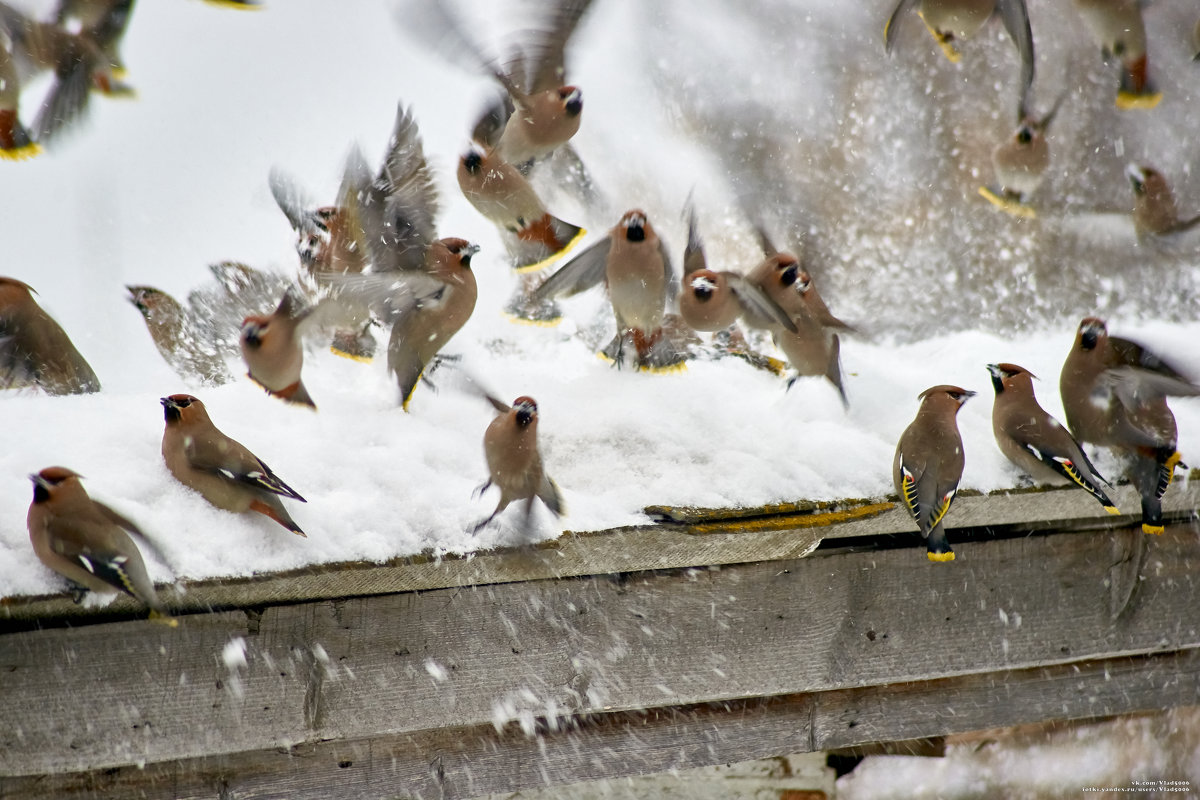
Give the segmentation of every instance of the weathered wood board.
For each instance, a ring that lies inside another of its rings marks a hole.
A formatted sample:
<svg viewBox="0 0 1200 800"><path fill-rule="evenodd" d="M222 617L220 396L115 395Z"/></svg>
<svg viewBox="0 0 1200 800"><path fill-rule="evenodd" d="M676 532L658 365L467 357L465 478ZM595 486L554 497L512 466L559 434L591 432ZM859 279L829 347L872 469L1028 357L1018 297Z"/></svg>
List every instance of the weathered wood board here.
<svg viewBox="0 0 1200 800"><path fill-rule="evenodd" d="M818 551L807 558L672 571L449 588L185 616L177 630L139 620L0 635L0 705L10 723L0 727L0 787L54 786L142 763L211 797L219 778L234 796L358 796L375 796L385 782L397 796L462 797L524 785L667 768L680 757L691 766L769 755L783 738L790 743L778 753L895 738L911 738L1040 719L1087 716L1198 701L1194 652L1200 645L1200 543L1194 526L1173 526L1156 538L1129 528L961 543L954 564L929 565L920 548ZM664 728L661 740L641 731L624 745L641 755L601 757L563 735L526 741L518 724L569 727L623 713L674 716L711 703L733 710L727 719ZM754 701L807 703L775 731L754 721ZM1110 693L1105 682L1130 658L1162 658L1153 677L1133 674ZM276 751L286 753L299 782L280 787L260 774ZM733 722L739 715L762 736L743 748ZM1112 579L1133 564L1132 592ZM897 714L894 695L912 699L912 715ZM1104 663L1102 674L1072 685L1095 662ZM500 765L509 745L521 768ZM244 641L245 667L230 645ZM311 775L297 760L313 753Z"/></svg>

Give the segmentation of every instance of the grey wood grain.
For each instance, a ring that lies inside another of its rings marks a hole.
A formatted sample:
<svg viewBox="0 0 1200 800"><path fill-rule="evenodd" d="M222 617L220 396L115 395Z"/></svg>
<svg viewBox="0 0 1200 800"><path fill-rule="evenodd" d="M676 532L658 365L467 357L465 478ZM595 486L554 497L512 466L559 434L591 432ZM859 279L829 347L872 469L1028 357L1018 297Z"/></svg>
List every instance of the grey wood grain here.
<svg viewBox="0 0 1200 800"><path fill-rule="evenodd" d="M0 727L0 775L76 772L139 763L221 756L337 739L350 740L492 724L513 727L520 721L866 687L1200 647L1200 542L1192 526L1172 526L1160 537L1148 537L1142 578L1124 614L1112 619L1110 577L1119 530L986 541L963 545L955 563L931 565L920 549L821 553L804 559L691 570L458 588L271 607L255 617L233 612L186 616L176 631L143 620L0 635L0 706L15 724ZM231 640L244 640L246 666L225 655Z"/></svg>
<svg viewBox="0 0 1200 800"><path fill-rule="evenodd" d="M462 798L550 785L654 773L801 752L902 740L918 731L940 736L1006 725L1102 717L1196 702L1200 689L1200 650L1144 655L921 682L633 712L588 715L551 730L542 719L531 737L510 729L499 733L490 725L304 744L288 749L274 749L83 773L0 780L0 795L10 800L34 800L54 796L116 800L127 798L202 798L348 800L355 798Z"/></svg>

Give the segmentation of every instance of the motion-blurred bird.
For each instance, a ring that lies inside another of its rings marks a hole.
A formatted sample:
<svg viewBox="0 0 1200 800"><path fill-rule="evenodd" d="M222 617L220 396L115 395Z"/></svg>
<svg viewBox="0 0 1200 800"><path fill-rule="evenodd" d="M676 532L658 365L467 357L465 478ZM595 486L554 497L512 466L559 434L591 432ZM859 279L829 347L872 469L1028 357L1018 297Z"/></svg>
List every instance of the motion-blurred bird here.
<svg viewBox="0 0 1200 800"><path fill-rule="evenodd" d="M1200 387L1152 352L1130 340L1109 336L1103 320L1090 317L1082 320L1060 376L1060 389L1068 426L1079 441L1112 448L1126 459L1128 474L1141 497L1143 532L1160 534L1163 529L1161 499L1172 480L1175 467L1182 464L1178 451L1176 419L1166 404L1166 396L1200 396Z"/></svg>
<svg viewBox="0 0 1200 800"><path fill-rule="evenodd" d="M147 286L127 286L130 301L141 314L156 347L164 359L180 377L186 380L197 379L208 385L220 385L230 382L233 378L215 343L206 339L191 312L166 292Z"/></svg>
<svg viewBox="0 0 1200 800"><path fill-rule="evenodd" d="M708 269L707 260L700 235L694 207L689 200L686 209L688 228L688 238L683 261L683 286L679 301L681 318L695 331L714 332L724 330L735 324L739 318L745 318L748 324L764 327L782 327L795 332L796 327L786 311L764 291L761 286L746 279L743 275L728 271L715 271Z"/></svg>
<svg viewBox="0 0 1200 800"><path fill-rule="evenodd" d="M1148 166L1130 163L1125 170L1130 182L1134 198L1133 219L1138 236L1168 236L1190 230L1200 224L1200 214L1188 219L1180 219L1174 196L1166 179L1160 172Z"/></svg>
<svg viewBox="0 0 1200 800"><path fill-rule="evenodd" d="M20 100L21 84L17 64L9 50L0 41L0 158L7 160L23 160L37 156L42 150L20 119Z"/></svg>
<svg viewBox="0 0 1200 800"><path fill-rule="evenodd" d="M80 475L65 467L49 467L29 476L33 483L33 497L27 516L27 526L33 548L41 563L70 581L77 603L87 590L100 594L125 592L151 609L151 617L165 617L165 610L148 575L141 553L129 533L145 536L134 523L104 504L90 498L80 481Z"/></svg>
<svg viewBox="0 0 1200 800"><path fill-rule="evenodd" d="M886 52L890 55L894 47L897 27L901 18L915 9L949 60L956 63L961 57L954 44L973 37L991 17L998 15L1016 46L1021 63L1019 96L1024 100L1029 96L1034 76L1035 61L1033 40L1025 0L900 0L885 25L884 38Z"/></svg>
<svg viewBox="0 0 1200 800"><path fill-rule="evenodd" d="M1096 498L1110 515L1120 513L1101 487L1109 485L1090 461L1070 432L1040 406L1035 397L1032 381L1035 376L1020 366L1008 363L987 365L995 391L992 418L994 436L1001 452L1012 462L1037 480L1057 485L1074 483Z"/></svg>
<svg viewBox="0 0 1200 800"><path fill-rule="evenodd" d="M100 391L100 382L92 369L63 330L36 302L30 286L14 278L0 277L0 388L12 388L35 384L51 395L90 393Z"/></svg>
<svg viewBox="0 0 1200 800"><path fill-rule="evenodd" d="M388 345L388 365L399 385L403 408L407 410L417 384L445 345L465 324L473 312L477 298L477 283L471 267L471 258L479 250L478 246L461 239L449 238L435 241L428 250L427 273L430 283L414 284L397 305Z"/></svg>
<svg viewBox="0 0 1200 800"><path fill-rule="evenodd" d="M634 365L641 369L665 369L681 364L683 356L664 333L663 326L666 305L679 291L665 242L659 238L644 212L632 210L625 213L617 225L604 237L584 250L545 281L534 293L534 297L542 299L572 295L602 283L606 286L616 320L617 334L602 353L618 366L622 366L629 346L634 349Z"/></svg>
<svg viewBox="0 0 1200 800"><path fill-rule="evenodd" d="M399 17L412 34L434 47L447 59L493 78L504 91L504 99L490 107L474 126L472 138L494 150L497 157L527 173L533 161L545 158L568 143L580 127L583 100L580 88L565 83L565 52L569 41L592 0L555 0L542 18L525 25L512 49L513 57L504 67L493 57L486 54L464 21L457 19L444 3L414 3ZM577 155L570 151L569 155L582 183L587 178Z"/></svg>
<svg viewBox="0 0 1200 800"><path fill-rule="evenodd" d="M60 0L52 18L53 22L63 29L79 31L96 44L108 59L109 67L113 75L119 78L124 76L125 66L120 53L120 46L132 15L134 0Z"/></svg>
<svg viewBox="0 0 1200 800"><path fill-rule="evenodd" d="M1060 97L1048 113L1039 119L1021 103L1018 126L1012 135L993 150L992 161L997 183L995 187L980 187L980 194L1001 209L1017 216L1032 218L1037 215L1029 201L1041 184L1050 162L1050 154L1046 134L1064 99Z"/></svg>
<svg viewBox="0 0 1200 800"><path fill-rule="evenodd" d="M238 513L252 511L265 515L297 535L307 536L284 507L281 497L307 502L298 493L286 484L262 461L241 444L221 432L212 422L203 403L195 397L183 393L159 399L164 408L165 426L161 449L167 468L177 480L196 491L217 508Z"/></svg>
<svg viewBox="0 0 1200 800"><path fill-rule="evenodd" d="M15 75L21 87L40 72L48 70L54 72L55 80L33 125L33 139L40 144L47 144L85 115L93 89L109 96L131 96L134 90L118 80L113 73L110 59L86 31L72 33L52 23L35 21L8 5L0 3L0 41L7 40L8 45L5 51L15 64L15 70L0 67L0 73L10 80Z"/></svg>
<svg viewBox="0 0 1200 800"><path fill-rule="evenodd" d="M794 324L795 330L781 328L771 322L747 317L748 325L770 329L776 345L783 353L796 373L788 383L789 388L798 377L824 376L837 390L844 406L848 406L840 357L840 337L837 331L854 332L854 328L833 315L817 290L811 274L802 268L796 256L785 252L775 252L767 257L747 274L747 281L759 287L781 308L787 313ZM764 237L763 244L766 249L773 250L773 245Z"/></svg>
<svg viewBox="0 0 1200 800"><path fill-rule="evenodd" d="M250 378L261 386L270 394L292 403L317 408L302 381L303 349L299 326L312 313L312 307L304 305L291 290L285 292L273 314L249 316L243 321L240 336L241 351Z"/></svg>
<svg viewBox="0 0 1200 800"><path fill-rule="evenodd" d="M562 256L587 233L584 229L566 222L548 213L536 192L519 170L485 147L474 143L460 159L457 171L458 186L472 206L500 230L518 271L533 271Z"/></svg>
<svg viewBox="0 0 1200 800"><path fill-rule="evenodd" d="M956 421L958 410L975 392L948 385L939 385L930 388L918 395L922 402L916 417L900 437L893 462L893 478L895 490L913 517L927 545L927 555L930 561L944 562L955 560L943 527L944 517L953 502L964 467L963 447Z"/></svg>
<svg viewBox="0 0 1200 800"><path fill-rule="evenodd" d="M493 485L500 489L501 495L496 509L485 519L474 526L473 532L477 532L486 526L512 502L524 499L525 524L528 525L535 498L540 499L556 517L565 514L565 507L558 487L545 471L537 441L538 414L536 402L528 396L518 397L511 406L487 394L487 399L499 413L488 426L484 436L484 449L490 477L476 492L481 494Z"/></svg>
<svg viewBox="0 0 1200 800"><path fill-rule="evenodd" d="M1075 4L1093 38L1100 47L1106 61L1113 56L1121 62L1121 74L1116 104L1121 109L1153 109L1163 97L1150 81L1146 36L1140 0L1075 0Z"/></svg>

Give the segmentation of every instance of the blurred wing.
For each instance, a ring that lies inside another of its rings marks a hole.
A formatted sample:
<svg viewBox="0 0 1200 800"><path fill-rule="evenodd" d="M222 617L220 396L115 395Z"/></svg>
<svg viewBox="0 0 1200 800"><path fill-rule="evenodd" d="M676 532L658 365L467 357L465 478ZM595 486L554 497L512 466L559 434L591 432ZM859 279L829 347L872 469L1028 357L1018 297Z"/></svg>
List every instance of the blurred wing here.
<svg viewBox="0 0 1200 800"><path fill-rule="evenodd" d="M1179 371L1156 354L1137 343L1118 337L1109 337L1109 343L1112 365L1103 373L1100 380L1109 386L1125 407L1132 408L1153 397L1170 396L1200 396L1200 388Z"/></svg>
<svg viewBox="0 0 1200 800"><path fill-rule="evenodd" d="M417 271L402 272L328 275L326 288L334 300L344 300L366 306L382 320L390 324L395 324L412 308L422 302L428 302L446 287L445 283L423 272Z"/></svg>
<svg viewBox="0 0 1200 800"><path fill-rule="evenodd" d="M61 132L75 124L86 112L89 100L92 75L92 64L87 60L73 62L69 71L59 75L48 95L34 123L35 139L40 143L48 143L58 136Z"/></svg>
<svg viewBox="0 0 1200 800"><path fill-rule="evenodd" d="M269 186L273 197L293 229L307 235L327 228L315 212L315 204L306 196L291 177L277 167L271 167L268 178Z"/></svg>
<svg viewBox="0 0 1200 800"><path fill-rule="evenodd" d="M684 279L693 272L703 269L708 269L702 241L699 234L696 213L691 192L688 197L685 203L685 211L684 215L687 222L688 233L683 262L683 273Z"/></svg>
<svg viewBox="0 0 1200 800"><path fill-rule="evenodd" d="M731 273L726 275L726 281L746 313L750 314L756 318L770 319L793 333L797 332L797 327L789 315L759 286L737 275Z"/></svg>
<svg viewBox="0 0 1200 800"><path fill-rule="evenodd" d="M611 238L606 236L581 252L538 287L533 294L534 299L541 300L561 296L570 296L600 284L605 279L608 255L611 247Z"/></svg>
<svg viewBox="0 0 1200 800"><path fill-rule="evenodd" d="M1025 0L998 0L996 7L1006 29L1012 38L1017 49L1021 63L1020 79L1022 104L1022 108L1028 108L1032 85L1034 78L1035 60L1033 38Z"/></svg>
<svg viewBox="0 0 1200 800"><path fill-rule="evenodd" d="M680 290L680 284L678 276L674 272L668 247L665 240L659 237L659 252L662 259L666 291L666 295L669 301L673 301L678 297Z"/></svg>
<svg viewBox="0 0 1200 800"><path fill-rule="evenodd" d="M590 5L591 0L558 0L547 27L533 34L527 48L527 57L532 56L532 62L524 89L530 93L555 90L565 83L565 52L567 44Z"/></svg>
<svg viewBox="0 0 1200 800"><path fill-rule="evenodd" d="M378 181L395 210L403 209L414 231L428 243L436 239L435 220L439 210L437 191L432 173L425 156L419 130L411 111L399 105L386 157Z"/></svg>
<svg viewBox="0 0 1200 800"><path fill-rule="evenodd" d="M884 36L885 52L890 55L893 49L895 41L895 32L900 19L903 15L915 9L920 0L900 0L885 25L884 32Z"/></svg>

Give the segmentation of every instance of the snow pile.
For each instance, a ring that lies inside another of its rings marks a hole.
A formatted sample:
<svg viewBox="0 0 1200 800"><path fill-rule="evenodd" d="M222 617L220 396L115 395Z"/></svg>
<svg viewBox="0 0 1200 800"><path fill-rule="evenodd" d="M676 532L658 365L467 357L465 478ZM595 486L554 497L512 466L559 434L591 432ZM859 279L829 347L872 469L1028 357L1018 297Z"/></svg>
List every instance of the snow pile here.
<svg viewBox="0 0 1200 800"><path fill-rule="evenodd" d="M599 360L580 335L612 321L599 291L563 302L566 319L556 329L514 325L500 313L516 284L495 231L460 196L452 172L475 115L493 92L489 80L454 69L404 37L388 7L360 3L331 14L320 0L273 2L266 11L238 14L183 0L138 5L122 51L140 98L124 103L95 97L86 128L34 162L3 166L4 272L30 283L101 377L103 393L54 399L34 393L0 392L0 596L60 591L63 582L35 561L24 526L32 472L56 463L83 473L87 490L140 523L164 554L148 564L155 580L244 575L343 560L383 560L424 550L458 553L522 541L516 506L475 538L466 531L494 507L496 492L471 499L486 474L481 442L492 409L458 384L469 374L507 401L525 393L537 399L545 465L564 491L569 516L559 523L538 505L534 536L639 523L646 504L738 505L887 494L893 448L927 386L951 382L980 392L959 415L968 459L963 485L988 491L1019 479L992 443L987 362L1013 361L1039 374L1042 405L1060 418L1056 376L1081 316L1102 312L1116 335L1138 335L1200 374L1200 324L1177 320L1196 294L1181 290L1161 302L1175 323L1142 319L1156 289L1194 284L1196 252L1161 251L1133 245L1131 225L1104 232L1113 252L1137 256L1101 284L1079 282L1097 248L1093 241L1052 221L1026 227L975 201L974 185L989 177L986 157L964 172L965 150L945 161L929 150L931 125L942 126L937 148L956 138L948 121L984 106L975 128L995 140L1008 134L1010 103L986 81L1007 82L1012 50L996 30L955 67L941 62L917 22L903 43L910 56L885 59L873 15L838 16L842 3L772 5L759 17L718 1L651 9L600 0L580 31L568 78L585 89L585 123L575 143L609 202L585 209L565 191L547 194L551 210L601 236L627 208L643 207L679 259L684 245L683 200L694 187L710 260L718 268L748 269L757 259L748 217L757 214L791 247L805 237L822 259L816 278L833 312L865 332L842 342L850 412L821 379L804 379L787 393L782 380L734 359L692 362L684 373L659 376L618 372ZM460 369L435 374L439 393L420 385L406 415L382 359L366 366L338 358L313 342L304 378L321 411L286 406L244 380L215 389L186 385L162 362L122 286L148 283L179 297L210 280L206 265L228 259L294 275L293 234L268 192L267 171L279 165L322 203L333 202L345 154L356 141L373 162L382 154L398 100L413 107L442 195L439 231L482 244L474 265L481 291L474 316L446 349L462 355ZM250 448L309 502L285 501L310 538L295 537L264 517L219 512L169 477L158 451L164 422L157 398L183 390L201 397L218 427ZM1121 121L1125 159L1161 148L1157 166L1176 178L1181 207L1200 193L1187 182L1181 144L1161 133L1200 114L1165 64L1163 110ZM1200 402L1176 401L1184 458L1200 459ZM1047 189L1077 193L1069 148ZM985 96L960 92L966 68Z"/></svg>

